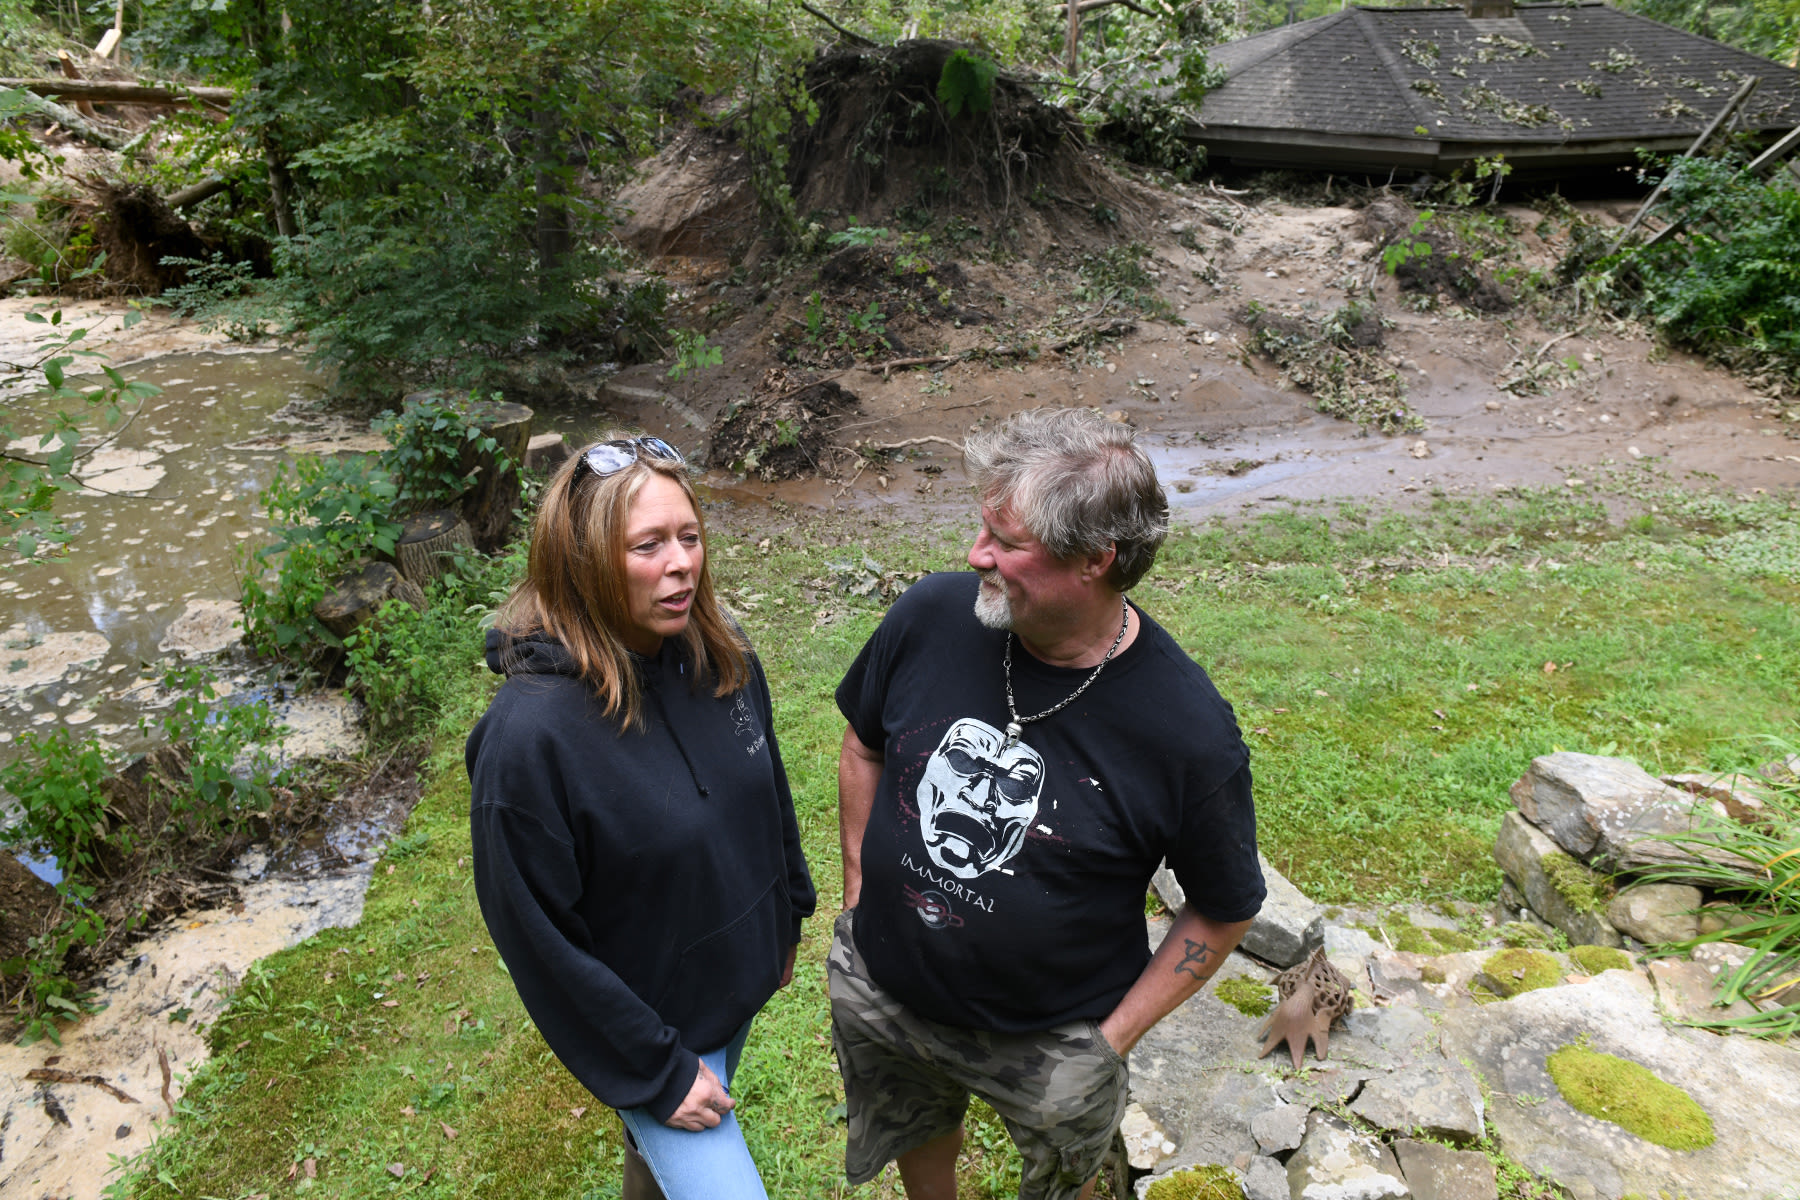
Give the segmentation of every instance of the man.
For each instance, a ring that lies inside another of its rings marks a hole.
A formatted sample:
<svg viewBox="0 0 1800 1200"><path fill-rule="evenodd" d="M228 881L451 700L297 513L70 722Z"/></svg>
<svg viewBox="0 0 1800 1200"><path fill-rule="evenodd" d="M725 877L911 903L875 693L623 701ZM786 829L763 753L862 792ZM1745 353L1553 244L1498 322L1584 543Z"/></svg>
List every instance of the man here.
<svg viewBox="0 0 1800 1200"><path fill-rule="evenodd" d="M1145 1031L1199 989L1238 943L1265 896L1256 853L1248 758L1231 710L1199 667L1124 594L1147 572L1167 532L1167 500L1131 430L1082 410L1022 413L966 446L965 460L981 501L981 528L967 559L977 574L929 575L899 599L840 684L836 699L848 722L838 769L846 902L829 960L834 1042L847 1090L850 1182L866 1182L896 1157L909 1200L952 1200L967 1096L977 1093L1003 1116L1023 1155L1020 1200L1087 1200L1126 1103L1126 1056ZM1165 856L1190 898L1153 957L1144 943L1143 903L1151 873Z"/></svg>

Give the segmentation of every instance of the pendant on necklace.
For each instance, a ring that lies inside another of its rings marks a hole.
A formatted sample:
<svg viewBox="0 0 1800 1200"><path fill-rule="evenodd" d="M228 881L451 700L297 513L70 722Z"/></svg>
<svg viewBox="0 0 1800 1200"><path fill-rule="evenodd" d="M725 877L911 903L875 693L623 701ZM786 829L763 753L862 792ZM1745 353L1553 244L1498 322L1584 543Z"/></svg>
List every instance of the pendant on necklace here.
<svg viewBox="0 0 1800 1200"><path fill-rule="evenodd" d="M1017 745L1022 735L1022 725L1016 721L1011 721L1005 728L1005 740L1002 747L1002 751L1009 751Z"/></svg>

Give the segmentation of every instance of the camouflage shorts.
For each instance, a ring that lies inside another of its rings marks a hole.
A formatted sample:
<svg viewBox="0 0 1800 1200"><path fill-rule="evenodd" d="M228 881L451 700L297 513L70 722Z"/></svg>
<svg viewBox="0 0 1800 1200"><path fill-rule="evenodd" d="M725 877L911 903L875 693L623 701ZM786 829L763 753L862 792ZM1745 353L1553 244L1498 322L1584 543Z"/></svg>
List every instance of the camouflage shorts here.
<svg viewBox="0 0 1800 1200"><path fill-rule="evenodd" d="M939 1024L911 1012L871 980L851 935L851 912L838 917L828 967L834 1046L845 1086L849 1130L845 1169L852 1185L872 1180L889 1161L959 1127L971 1093L981 1097L1000 1115L1023 1157L1019 1200L1072 1200L1098 1171L1127 1104L1127 1064L1100 1032L1096 1021L1076 1021L1036 1033L1004 1035Z"/></svg>

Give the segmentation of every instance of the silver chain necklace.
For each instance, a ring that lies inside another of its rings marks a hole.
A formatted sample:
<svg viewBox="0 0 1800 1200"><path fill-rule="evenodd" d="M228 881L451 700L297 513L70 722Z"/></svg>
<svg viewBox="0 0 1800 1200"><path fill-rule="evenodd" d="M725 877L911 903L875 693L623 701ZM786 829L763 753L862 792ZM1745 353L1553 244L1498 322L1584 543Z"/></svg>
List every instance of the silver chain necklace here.
<svg viewBox="0 0 1800 1200"><path fill-rule="evenodd" d="M1010 720L1005 730L1005 739L1002 749L1009 750L1019 743L1024 725L1041 720L1059 711L1071 703L1090 687L1118 650L1127 630L1129 621L1129 604L1122 599L1122 617L1120 630L1106 654L1093 671L1074 692L1057 704L1035 715L1021 718L1017 712L1011 677L1011 644L1014 636L1009 632L1006 639L1004 662L1006 698Z"/></svg>

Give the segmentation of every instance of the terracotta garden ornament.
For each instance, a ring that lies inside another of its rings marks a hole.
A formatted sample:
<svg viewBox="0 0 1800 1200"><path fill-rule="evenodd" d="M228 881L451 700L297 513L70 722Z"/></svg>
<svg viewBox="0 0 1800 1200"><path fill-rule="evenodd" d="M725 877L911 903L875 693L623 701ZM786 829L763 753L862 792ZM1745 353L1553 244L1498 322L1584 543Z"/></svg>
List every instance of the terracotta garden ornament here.
<svg viewBox="0 0 1800 1200"><path fill-rule="evenodd" d="M1264 1057L1286 1041L1296 1071L1302 1066L1308 1040L1312 1040L1318 1060L1323 1061L1328 1057L1328 1038L1331 1025L1354 1007L1350 982L1325 959L1324 949L1320 946L1304 962L1281 973L1275 980L1280 1000L1258 1036L1265 1044L1259 1057Z"/></svg>

